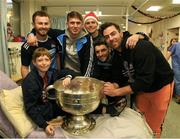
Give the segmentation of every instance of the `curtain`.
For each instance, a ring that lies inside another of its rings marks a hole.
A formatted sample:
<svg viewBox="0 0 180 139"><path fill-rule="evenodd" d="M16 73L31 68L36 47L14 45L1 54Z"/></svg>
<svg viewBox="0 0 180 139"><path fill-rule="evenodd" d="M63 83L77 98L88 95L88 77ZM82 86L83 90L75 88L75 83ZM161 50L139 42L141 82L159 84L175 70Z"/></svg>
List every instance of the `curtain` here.
<svg viewBox="0 0 180 139"><path fill-rule="evenodd" d="M10 75L8 60L8 55L7 40L7 23L6 19L7 7L6 0L0 0L0 70L4 72L8 75Z"/></svg>
<svg viewBox="0 0 180 139"><path fill-rule="evenodd" d="M65 29L65 25L66 17L64 16L51 16L52 26L52 28L57 29L63 29L61 30Z"/></svg>

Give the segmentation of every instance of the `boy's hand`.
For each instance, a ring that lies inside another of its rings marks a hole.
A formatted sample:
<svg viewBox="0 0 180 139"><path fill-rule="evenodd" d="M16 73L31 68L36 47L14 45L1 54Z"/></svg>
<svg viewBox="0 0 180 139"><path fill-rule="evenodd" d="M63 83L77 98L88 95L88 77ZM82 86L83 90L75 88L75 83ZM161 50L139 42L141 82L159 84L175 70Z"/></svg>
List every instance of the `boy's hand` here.
<svg viewBox="0 0 180 139"><path fill-rule="evenodd" d="M50 124L46 127L45 131L48 136L54 136L55 134L55 128Z"/></svg>

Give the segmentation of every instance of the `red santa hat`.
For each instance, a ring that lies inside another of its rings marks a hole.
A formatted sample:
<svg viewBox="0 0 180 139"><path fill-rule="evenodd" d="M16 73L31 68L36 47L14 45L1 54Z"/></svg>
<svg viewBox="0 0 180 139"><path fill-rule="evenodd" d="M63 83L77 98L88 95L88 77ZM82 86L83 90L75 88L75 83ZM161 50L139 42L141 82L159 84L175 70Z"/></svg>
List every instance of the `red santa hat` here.
<svg viewBox="0 0 180 139"><path fill-rule="evenodd" d="M84 20L85 23L88 19L94 19L98 24L99 19L98 18L95 14L95 13L91 11L90 13L89 11L89 13L85 15Z"/></svg>

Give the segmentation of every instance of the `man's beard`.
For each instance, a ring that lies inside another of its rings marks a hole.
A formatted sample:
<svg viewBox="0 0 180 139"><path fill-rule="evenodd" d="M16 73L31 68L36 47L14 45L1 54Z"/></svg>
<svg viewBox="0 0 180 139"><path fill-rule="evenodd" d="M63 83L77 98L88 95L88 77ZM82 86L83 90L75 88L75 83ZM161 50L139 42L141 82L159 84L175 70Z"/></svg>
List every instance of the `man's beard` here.
<svg viewBox="0 0 180 139"><path fill-rule="evenodd" d="M40 36L44 37L47 36L47 32L49 31L44 31L44 33L40 33L42 32L38 30L35 32Z"/></svg>

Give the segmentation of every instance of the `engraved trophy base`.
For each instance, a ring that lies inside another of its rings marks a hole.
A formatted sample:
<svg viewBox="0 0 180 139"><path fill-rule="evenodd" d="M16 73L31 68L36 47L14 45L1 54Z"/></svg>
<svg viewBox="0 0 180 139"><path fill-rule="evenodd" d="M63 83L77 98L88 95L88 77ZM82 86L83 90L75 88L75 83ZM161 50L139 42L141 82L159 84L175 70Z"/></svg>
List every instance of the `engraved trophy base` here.
<svg viewBox="0 0 180 139"><path fill-rule="evenodd" d="M94 119L89 117L86 115L71 115L70 117L66 117L64 118L64 122L62 126L63 129L69 133L73 135L77 135L76 136L84 134L88 132L94 128L96 123Z"/></svg>

